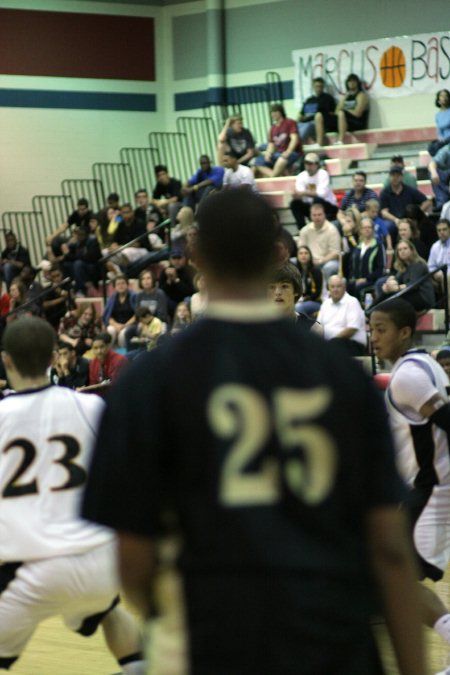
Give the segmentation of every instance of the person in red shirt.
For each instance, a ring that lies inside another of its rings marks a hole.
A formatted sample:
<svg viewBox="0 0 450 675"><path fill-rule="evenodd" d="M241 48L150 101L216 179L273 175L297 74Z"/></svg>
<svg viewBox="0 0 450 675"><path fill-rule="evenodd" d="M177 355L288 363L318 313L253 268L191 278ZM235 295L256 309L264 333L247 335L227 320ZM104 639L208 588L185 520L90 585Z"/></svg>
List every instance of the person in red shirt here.
<svg viewBox="0 0 450 675"><path fill-rule="evenodd" d="M3 293L2 292L2 281L0 278L0 317L4 316L9 312L10 308L10 297L8 293L7 292Z"/></svg>
<svg viewBox="0 0 450 675"><path fill-rule="evenodd" d="M89 367L89 385L95 385L109 381L113 382L117 377L120 370L127 361L125 357L111 350L111 336L107 333L101 333L95 337L92 348L95 356L90 362Z"/></svg>
<svg viewBox="0 0 450 675"><path fill-rule="evenodd" d="M263 154L255 158L255 175L261 177L274 177L282 175L287 167L295 163L299 158L302 151L302 146L296 123L293 119L287 118L284 108L281 104L274 104L271 108L272 125L269 131L268 143Z"/></svg>

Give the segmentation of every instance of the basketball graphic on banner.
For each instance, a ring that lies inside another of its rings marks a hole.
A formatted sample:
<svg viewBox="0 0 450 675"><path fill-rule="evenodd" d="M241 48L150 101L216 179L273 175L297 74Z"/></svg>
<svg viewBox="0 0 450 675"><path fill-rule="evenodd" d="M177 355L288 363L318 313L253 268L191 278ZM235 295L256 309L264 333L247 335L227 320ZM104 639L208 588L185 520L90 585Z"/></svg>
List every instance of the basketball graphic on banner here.
<svg viewBox="0 0 450 675"><path fill-rule="evenodd" d="M389 88L398 88L403 84L406 74L406 62L405 55L402 49L396 46L392 46L384 52L380 61L380 73L383 84Z"/></svg>

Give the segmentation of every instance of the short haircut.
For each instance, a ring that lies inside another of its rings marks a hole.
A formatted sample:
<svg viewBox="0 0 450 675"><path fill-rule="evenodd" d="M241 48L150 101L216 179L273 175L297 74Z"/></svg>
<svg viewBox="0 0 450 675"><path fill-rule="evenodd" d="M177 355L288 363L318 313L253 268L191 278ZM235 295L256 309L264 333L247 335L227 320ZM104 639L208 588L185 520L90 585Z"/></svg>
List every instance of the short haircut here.
<svg viewBox="0 0 450 675"><path fill-rule="evenodd" d="M161 165L155 165L154 170L155 176L157 176L160 172L164 172L168 173L168 169L166 165L159 164Z"/></svg>
<svg viewBox="0 0 450 675"><path fill-rule="evenodd" d="M284 118L286 118L286 114L284 106L280 104L273 104L271 107L271 112L280 112Z"/></svg>
<svg viewBox="0 0 450 675"><path fill-rule="evenodd" d="M112 343L112 339L111 335L107 332L103 332L94 336L93 340L93 344L98 341L101 341L108 345Z"/></svg>
<svg viewBox="0 0 450 675"><path fill-rule="evenodd" d="M436 226L436 227L440 224L444 224L448 227L450 228L450 220L446 218L441 218L437 221Z"/></svg>
<svg viewBox="0 0 450 675"><path fill-rule="evenodd" d="M24 316L7 324L3 338L3 349L11 358L16 369L22 377L37 377L44 376L51 362L56 340L55 332L48 322L40 318L32 316Z"/></svg>
<svg viewBox="0 0 450 675"><path fill-rule="evenodd" d="M116 275L112 282L114 288L116 285L117 281L122 280L124 280L128 285L128 277L124 274L119 274L117 275Z"/></svg>
<svg viewBox="0 0 450 675"><path fill-rule="evenodd" d="M366 201L366 207L377 206L375 207L379 208L380 204L379 200L374 198L373 198Z"/></svg>
<svg viewBox="0 0 450 675"><path fill-rule="evenodd" d="M145 317L149 315L154 316L154 314L148 306L140 306L136 309L135 313L135 317L137 321L138 321Z"/></svg>
<svg viewBox="0 0 450 675"><path fill-rule="evenodd" d="M359 169L355 171L354 170L353 176L357 176L358 175L363 176L363 177L366 182L367 178L367 173L364 171Z"/></svg>
<svg viewBox="0 0 450 675"><path fill-rule="evenodd" d="M317 77L313 78L313 83L316 82L320 82L325 85L325 80L321 77Z"/></svg>
<svg viewBox="0 0 450 675"><path fill-rule="evenodd" d="M450 348L445 348L447 349L442 349L437 353L436 357L436 361L438 361L438 362L445 359L450 359Z"/></svg>
<svg viewBox="0 0 450 675"><path fill-rule="evenodd" d="M119 202L120 200L118 193L110 193L107 198L107 201L108 203L113 202Z"/></svg>
<svg viewBox="0 0 450 675"><path fill-rule="evenodd" d="M302 281L300 273L298 269L291 263L286 263L280 267L275 270L273 276L272 274L271 283L276 283L287 282L293 285L294 292L295 296L298 297L302 294Z"/></svg>
<svg viewBox="0 0 450 675"><path fill-rule="evenodd" d="M246 190L229 190L213 194L201 202L196 215L199 228L197 240L198 249L206 263L217 276L228 279L251 279L263 277L275 259L275 243L280 232L280 225L274 222L272 210L262 196ZM247 251L251 245L251 256Z"/></svg>
<svg viewBox="0 0 450 675"><path fill-rule="evenodd" d="M411 336L414 335L416 328L417 316L414 307L407 301L401 298L393 298L395 299L385 301L381 304L377 305L373 308L373 312L377 311L388 315L390 319L398 329L405 327L411 328Z"/></svg>
<svg viewBox="0 0 450 675"><path fill-rule="evenodd" d="M138 188L135 193L135 197L139 196L138 195L138 194L143 193L147 195L148 195L148 190L147 192L146 188ZM125 206L128 204L124 204L121 206Z"/></svg>
<svg viewBox="0 0 450 675"><path fill-rule="evenodd" d="M89 203L87 199L85 198L79 198L77 202L77 206L84 206L89 207Z"/></svg>
<svg viewBox="0 0 450 675"><path fill-rule="evenodd" d="M392 156L390 160L392 164L393 163L399 163L403 165L404 163L404 159L402 155L397 154L397 155Z"/></svg>
<svg viewBox="0 0 450 675"><path fill-rule="evenodd" d="M322 203L313 201L310 207L310 211L313 208L320 208L325 214L325 205Z"/></svg>

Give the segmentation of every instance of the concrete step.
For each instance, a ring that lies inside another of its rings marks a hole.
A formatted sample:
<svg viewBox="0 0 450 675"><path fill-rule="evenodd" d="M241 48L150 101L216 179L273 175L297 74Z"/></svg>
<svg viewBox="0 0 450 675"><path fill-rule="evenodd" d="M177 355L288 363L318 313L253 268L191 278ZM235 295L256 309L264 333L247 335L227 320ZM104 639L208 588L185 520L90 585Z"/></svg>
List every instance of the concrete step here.
<svg viewBox="0 0 450 675"><path fill-rule="evenodd" d="M353 132L353 136L362 142L388 145L392 145L401 143L420 142L427 142L436 139L436 126L420 127L388 129L370 129L362 131Z"/></svg>
<svg viewBox="0 0 450 675"><path fill-rule="evenodd" d="M376 149L376 144L360 143L354 144L331 145L324 146L319 154L326 154L328 158L335 159L339 159L362 160L370 158L374 153Z"/></svg>

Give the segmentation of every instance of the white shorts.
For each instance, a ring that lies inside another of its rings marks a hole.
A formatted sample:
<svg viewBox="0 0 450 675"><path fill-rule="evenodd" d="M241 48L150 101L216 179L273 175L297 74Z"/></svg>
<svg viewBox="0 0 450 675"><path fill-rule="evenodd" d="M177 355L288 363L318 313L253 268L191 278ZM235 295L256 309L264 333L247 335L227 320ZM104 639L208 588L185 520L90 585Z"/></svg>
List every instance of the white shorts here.
<svg viewBox="0 0 450 675"><path fill-rule="evenodd" d="M130 264L135 262L143 257L148 254L149 251L147 249L140 247L127 247L120 252L117 256L112 256L111 261L120 265L124 265L124 258L126 258L127 263Z"/></svg>
<svg viewBox="0 0 450 675"><path fill-rule="evenodd" d="M86 635L92 633L98 625L98 621L89 626L86 620L94 615L106 612L112 607L117 596L119 587L116 565L116 544L112 541L80 555L64 556L24 563L18 567L13 578L7 586L0 589L0 665L3 659L16 658L20 655L39 623L50 616L61 615L67 627Z"/></svg>
<svg viewBox="0 0 450 675"><path fill-rule="evenodd" d="M437 486L434 489L414 527L414 541L415 547L420 556L428 563L444 573L450 561L450 487L444 486Z"/></svg>

